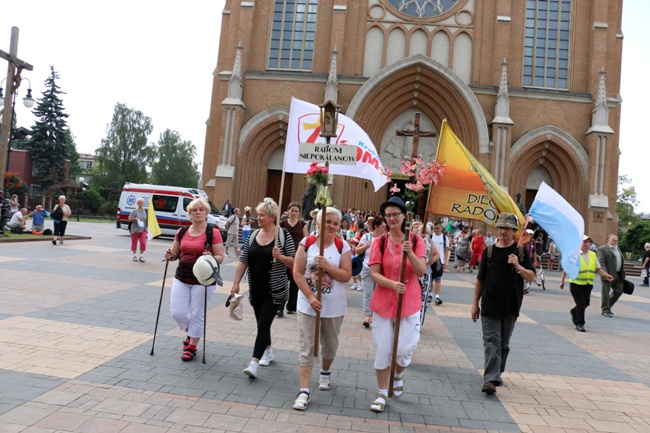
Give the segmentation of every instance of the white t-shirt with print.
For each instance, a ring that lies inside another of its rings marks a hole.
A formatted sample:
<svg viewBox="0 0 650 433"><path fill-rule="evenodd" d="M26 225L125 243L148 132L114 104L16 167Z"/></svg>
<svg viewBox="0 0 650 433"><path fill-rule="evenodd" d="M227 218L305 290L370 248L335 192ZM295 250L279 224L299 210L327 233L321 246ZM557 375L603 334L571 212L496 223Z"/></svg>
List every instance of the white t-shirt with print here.
<svg viewBox="0 0 650 433"><path fill-rule="evenodd" d="M323 306L321 310L321 318L332 318L345 316L347 312L346 290L343 283L335 280L325 272L322 281L322 296L321 301ZM309 248L306 252L307 257L304 276L313 293L317 293L318 275L318 269L316 266L316 258L319 254L319 242L318 239ZM324 256L329 263L338 267L340 263L341 255L352 249L347 242L343 241L343 247L340 254L334 240L331 245L324 250ZM316 314L303 293L299 290L297 304L297 311L314 317ZM300 243L304 246L307 238L304 238Z"/></svg>
<svg viewBox="0 0 650 433"><path fill-rule="evenodd" d="M431 238L434 244L438 250L440 254L442 264L445 265L446 259L444 249L444 244L448 248L450 248L450 243L449 238L445 239L445 235L441 233L440 235L432 234Z"/></svg>

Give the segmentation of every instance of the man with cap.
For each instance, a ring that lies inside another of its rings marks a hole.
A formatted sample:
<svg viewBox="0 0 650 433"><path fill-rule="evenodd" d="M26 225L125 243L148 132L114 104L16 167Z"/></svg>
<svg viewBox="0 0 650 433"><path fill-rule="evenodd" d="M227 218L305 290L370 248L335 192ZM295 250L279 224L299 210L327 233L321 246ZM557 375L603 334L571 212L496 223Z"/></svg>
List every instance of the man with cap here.
<svg viewBox="0 0 650 433"><path fill-rule="evenodd" d="M601 296L601 305L602 315L606 317L612 317L611 307L615 304L622 294L625 277L625 271L623 263L623 256L621 251L618 247L618 237L614 234L608 235L608 243L597 248L597 256L601 266L607 273L613 277L611 281L601 275L601 283L602 287Z"/></svg>
<svg viewBox="0 0 650 433"><path fill-rule="evenodd" d="M576 306L570 310L573 322L577 331L581 332L585 332L585 311L590 303L590 299L595 273L599 274L610 283L614 278L602 269L595 253L589 249L591 242L590 238L584 234L580 255L580 269L576 279L569 279L570 285L570 292L574 299ZM563 290L566 274L563 270L560 286Z"/></svg>
<svg viewBox="0 0 650 433"><path fill-rule="evenodd" d="M498 240L494 245L485 249L481 259L474 290L474 298L470 316L475 323L481 317L484 348L484 384L481 390L488 394L495 394L497 386L502 385L501 375L504 371L509 350L509 342L523 301L524 280L531 282L535 279L535 270L530 256L522 246L516 246L514 235L518 229L518 221L516 215L508 213L500 213L497 218Z"/></svg>

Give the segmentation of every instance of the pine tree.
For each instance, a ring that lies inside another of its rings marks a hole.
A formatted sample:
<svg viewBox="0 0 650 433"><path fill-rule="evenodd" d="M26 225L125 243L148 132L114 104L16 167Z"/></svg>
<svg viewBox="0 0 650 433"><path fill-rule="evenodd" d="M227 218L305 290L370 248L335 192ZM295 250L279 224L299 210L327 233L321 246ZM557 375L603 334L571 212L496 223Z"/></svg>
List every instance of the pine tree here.
<svg viewBox="0 0 650 433"><path fill-rule="evenodd" d="M56 83L59 76L51 65L51 74L44 82L46 88L33 111L38 120L33 127L31 136L27 146L32 155L33 169L37 183L41 186L43 192L56 195L62 188L65 176L65 163L71 144L72 137L67 124L68 114L65 113L60 95L64 94Z"/></svg>

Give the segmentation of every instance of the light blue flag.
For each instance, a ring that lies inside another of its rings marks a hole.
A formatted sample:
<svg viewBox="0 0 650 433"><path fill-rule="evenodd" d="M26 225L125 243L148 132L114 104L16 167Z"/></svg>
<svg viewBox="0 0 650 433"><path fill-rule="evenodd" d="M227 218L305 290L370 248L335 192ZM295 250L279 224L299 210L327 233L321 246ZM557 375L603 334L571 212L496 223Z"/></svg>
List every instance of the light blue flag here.
<svg viewBox="0 0 650 433"><path fill-rule="evenodd" d="M580 266L579 257L584 234L584 219L565 199L543 181L529 210L530 215L536 223L543 228L554 241L561 253L561 262L563 269L571 279L577 278Z"/></svg>

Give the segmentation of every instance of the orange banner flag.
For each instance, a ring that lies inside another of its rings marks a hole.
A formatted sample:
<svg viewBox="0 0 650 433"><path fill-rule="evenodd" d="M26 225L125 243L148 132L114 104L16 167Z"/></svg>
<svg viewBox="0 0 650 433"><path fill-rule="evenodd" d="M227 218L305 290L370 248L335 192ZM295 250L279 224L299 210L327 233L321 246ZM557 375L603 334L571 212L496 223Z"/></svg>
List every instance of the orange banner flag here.
<svg viewBox="0 0 650 433"><path fill-rule="evenodd" d="M439 182L430 188L427 209L429 213L481 221L491 226L495 225L497 214L505 212L515 214L518 219L519 229L523 229L524 217L511 196L500 187L492 176L467 149L453 132L445 119L442 123L436 158L437 163L445 164L444 176L439 177Z"/></svg>

